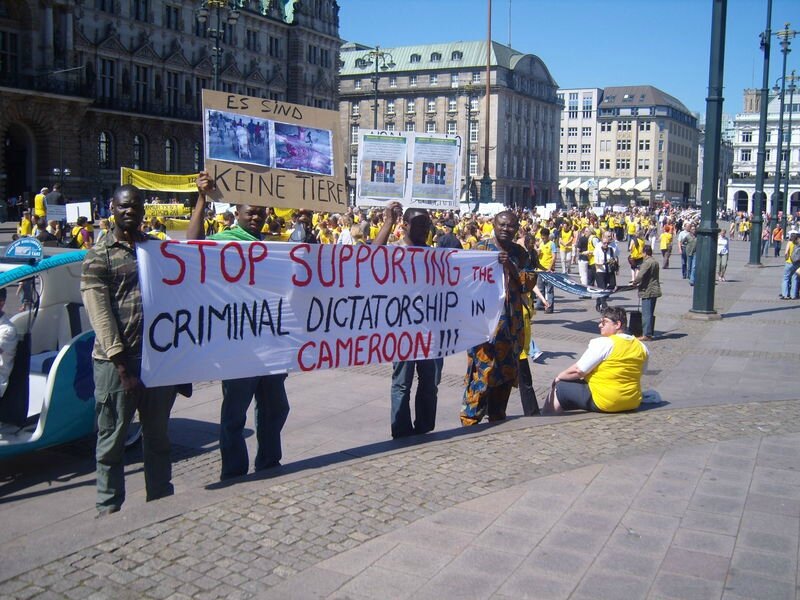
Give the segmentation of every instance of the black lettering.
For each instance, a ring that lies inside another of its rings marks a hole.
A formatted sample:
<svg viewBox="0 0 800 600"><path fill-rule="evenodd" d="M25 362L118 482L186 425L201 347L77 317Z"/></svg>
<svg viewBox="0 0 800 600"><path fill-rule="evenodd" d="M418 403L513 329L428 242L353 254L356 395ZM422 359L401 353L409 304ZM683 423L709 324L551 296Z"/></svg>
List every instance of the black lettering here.
<svg viewBox="0 0 800 600"><path fill-rule="evenodd" d="M186 333L194 345L198 343L189 328L191 321L191 314L188 310L182 309L176 312L175 321L175 328L173 342L176 349L177 349L179 345L178 341L180 333Z"/></svg>
<svg viewBox="0 0 800 600"><path fill-rule="evenodd" d="M155 338L155 330L161 320L167 319L170 323L174 322L171 316L166 313L161 313L155 317L155 318L151 324L148 333L150 346L155 350L159 352L167 352L172 346L171 342L164 346L156 343Z"/></svg>

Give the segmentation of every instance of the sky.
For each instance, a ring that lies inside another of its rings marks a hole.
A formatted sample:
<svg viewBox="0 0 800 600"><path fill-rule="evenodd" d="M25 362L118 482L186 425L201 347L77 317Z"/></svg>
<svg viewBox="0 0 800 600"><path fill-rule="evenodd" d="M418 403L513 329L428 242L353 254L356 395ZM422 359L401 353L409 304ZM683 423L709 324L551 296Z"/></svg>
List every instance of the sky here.
<svg viewBox="0 0 800 600"><path fill-rule="evenodd" d="M515 49L541 58L560 87L602 87L625 85L652 85L678 98L692 111L705 115L708 88L713 0L493 0L492 32L494 41L510 45ZM487 33L487 0L340 0L340 35L344 40L385 47L442 42L485 40ZM744 88L761 88L763 75L763 56L758 35L767 27L767 0L728 0L727 6L723 112L733 115L742 111ZM773 0L772 17L773 38L769 74L771 87L780 76L783 56L774 33L790 20L791 28L800 29L800 2L796 0ZM787 74L794 68L800 71L800 39L798 35L788 56Z"/></svg>

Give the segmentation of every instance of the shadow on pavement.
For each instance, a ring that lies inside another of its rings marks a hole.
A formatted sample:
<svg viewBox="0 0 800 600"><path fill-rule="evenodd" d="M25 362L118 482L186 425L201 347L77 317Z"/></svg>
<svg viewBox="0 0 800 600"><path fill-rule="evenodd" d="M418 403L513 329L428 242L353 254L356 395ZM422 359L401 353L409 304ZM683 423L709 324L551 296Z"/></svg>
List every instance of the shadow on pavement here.
<svg viewBox="0 0 800 600"><path fill-rule="evenodd" d="M794 302L796 303L783 306L758 310L744 311L736 313L722 313L722 317L727 319L745 316L750 316L762 313L769 313L788 310L794 310L800 308L800 303Z"/></svg>

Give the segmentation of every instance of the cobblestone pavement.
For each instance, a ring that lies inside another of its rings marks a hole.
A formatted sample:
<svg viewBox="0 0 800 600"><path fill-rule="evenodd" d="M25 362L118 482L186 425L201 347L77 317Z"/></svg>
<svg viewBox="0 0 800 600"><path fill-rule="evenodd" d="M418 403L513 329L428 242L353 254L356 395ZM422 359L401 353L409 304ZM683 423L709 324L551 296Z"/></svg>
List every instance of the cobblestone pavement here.
<svg viewBox="0 0 800 600"><path fill-rule="evenodd" d="M62 598L253 598L291 576L337 554L447 508L537 478L591 464L668 449L761 435L775 436L800 431L800 402L772 402L662 411L582 419L510 430L487 427L482 435L419 446L385 456L342 465L287 481L264 481L254 490L149 526L77 552L0 584L0 596L8 598L55 597Z"/></svg>

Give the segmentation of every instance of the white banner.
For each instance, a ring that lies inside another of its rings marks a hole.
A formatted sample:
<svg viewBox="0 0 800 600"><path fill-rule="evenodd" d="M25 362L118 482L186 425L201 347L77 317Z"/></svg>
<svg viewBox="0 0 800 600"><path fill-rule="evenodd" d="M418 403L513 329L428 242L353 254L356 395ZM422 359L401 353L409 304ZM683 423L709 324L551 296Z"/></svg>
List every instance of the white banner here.
<svg viewBox="0 0 800 600"><path fill-rule="evenodd" d="M151 240L137 245L144 314L144 340L142 379L147 386L236 378L298 370L305 371L447 356L485 342L493 335L503 306L504 278L495 252L450 250L422 247L349 245L316 245L267 242Z"/></svg>

